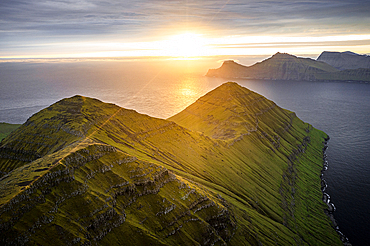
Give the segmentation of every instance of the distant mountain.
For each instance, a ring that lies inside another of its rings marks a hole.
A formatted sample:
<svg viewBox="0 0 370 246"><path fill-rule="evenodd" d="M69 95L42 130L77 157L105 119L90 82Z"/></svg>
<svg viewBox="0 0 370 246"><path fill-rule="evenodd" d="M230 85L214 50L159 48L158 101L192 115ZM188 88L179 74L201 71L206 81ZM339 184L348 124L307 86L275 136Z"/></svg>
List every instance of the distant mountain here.
<svg viewBox="0 0 370 246"><path fill-rule="evenodd" d="M276 53L275 55L263 61L248 67L238 64L232 61L225 61L223 65L218 69L210 69L207 74L207 76L216 77L243 78L259 79L278 80L316 80L321 78L320 76L329 72L336 72L338 70L325 63L316 61L309 58L301 58L285 53Z"/></svg>
<svg viewBox="0 0 370 246"><path fill-rule="evenodd" d="M244 66L232 61L225 61L219 69L210 69L206 75L210 77L238 78L251 79L276 80L294 80L317 81L347 80L360 81L370 81L370 70L364 69L353 71L350 70L345 72L339 70L324 62L308 58L302 58L284 53L276 53L275 55L263 61L250 66Z"/></svg>
<svg viewBox="0 0 370 246"><path fill-rule="evenodd" d="M90 98L79 96L64 99L35 114L24 124L4 139L0 146L0 245L7 245L244 245L343 245L326 213L331 209L322 200L320 175L323 165L323 143L327 135L298 119L294 113L283 109L264 97L234 83L226 83L202 97L183 111L167 120L155 118Z"/></svg>
<svg viewBox="0 0 370 246"><path fill-rule="evenodd" d="M323 51L317 59L319 61L325 62L336 68L340 70L352 69L365 68L370 68L370 56L364 55L360 55L352 52L346 51L348 52L335 52Z"/></svg>
<svg viewBox="0 0 370 246"><path fill-rule="evenodd" d="M241 78L250 76L249 71L249 67L239 64L232 60L226 60L228 61L224 61L220 68L216 69L209 69L206 75L206 76L211 77L216 77L235 78Z"/></svg>

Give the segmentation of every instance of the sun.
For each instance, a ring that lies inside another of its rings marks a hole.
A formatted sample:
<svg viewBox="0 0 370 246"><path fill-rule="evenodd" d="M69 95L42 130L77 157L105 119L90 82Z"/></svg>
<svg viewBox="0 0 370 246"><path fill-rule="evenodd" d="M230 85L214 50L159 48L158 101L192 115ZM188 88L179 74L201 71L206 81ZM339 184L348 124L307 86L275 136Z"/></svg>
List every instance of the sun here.
<svg viewBox="0 0 370 246"><path fill-rule="evenodd" d="M200 34L189 33L179 34L180 35L173 36L163 42L162 47L162 51L164 56L179 57L188 58L201 56L205 54L206 50L206 39Z"/></svg>

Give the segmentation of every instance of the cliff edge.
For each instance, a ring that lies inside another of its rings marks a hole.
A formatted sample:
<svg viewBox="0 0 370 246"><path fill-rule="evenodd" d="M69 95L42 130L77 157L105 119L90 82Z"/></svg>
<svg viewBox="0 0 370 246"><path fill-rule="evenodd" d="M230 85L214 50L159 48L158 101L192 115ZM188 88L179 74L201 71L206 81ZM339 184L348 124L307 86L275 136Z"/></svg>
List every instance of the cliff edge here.
<svg viewBox="0 0 370 246"><path fill-rule="evenodd" d="M251 66L244 66L233 61L225 61L219 69L210 69L205 76L213 77L234 78L251 79L274 80L312 81L370 81L370 68L358 68L358 61L351 63L353 59L347 61L352 64L352 66L358 69L352 69L340 70L324 61L326 61L325 57L332 57L332 55L327 56L326 53L317 60L307 58L297 57L293 55L278 52L271 57L261 62L259 62ZM363 66L367 66L367 59ZM336 59L329 58L330 62Z"/></svg>
<svg viewBox="0 0 370 246"><path fill-rule="evenodd" d="M370 56L366 55L360 55L349 51L343 52L337 52L323 51L317 59L317 61L321 61L326 63L340 70L353 69L365 68L368 69L370 68Z"/></svg>
<svg viewBox="0 0 370 246"><path fill-rule="evenodd" d="M324 211L328 207L322 200L320 173L323 165L323 150L326 134L301 121L294 113L279 107L272 101L235 83L225 83L199 99L183 111L167 120L155 118L94 99L80 96L63 99L29 118L27 122L4 139L0 145L0 241L0 245L113 245L291 245L295 244L312 245L341 245L341 241Z"/></svg>

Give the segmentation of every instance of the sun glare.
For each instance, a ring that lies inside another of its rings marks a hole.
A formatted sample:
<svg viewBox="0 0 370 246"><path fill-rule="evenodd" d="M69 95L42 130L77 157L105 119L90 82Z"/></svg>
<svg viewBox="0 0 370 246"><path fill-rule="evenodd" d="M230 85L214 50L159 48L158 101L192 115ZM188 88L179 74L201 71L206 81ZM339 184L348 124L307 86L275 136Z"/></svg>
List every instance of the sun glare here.
<svg viewBox="0 0 370 246"><path fill-rule="evenodd" d="M197 33L188 32L172 36L168 36L158 40L135 42L125 42L117 41L113 42L97 41L87 41L51 44L47 43L41 46L53 48L51 53L31 53L27 55L0 56L0 59L25 58L95 58L118 57L170 57L174 60L195 60L210 56L269 55L279 52L284 52L294 54L319 54L324 50L332 50L334 46L336 51L343 51L350 50L357 53L367 53L370 48L370 34L358 35L322 36L315 37L307 36L297 36L293 37L277 36L240 36L210 37ZM350 45L343 44L348 41ZM59 52L54 54L54 50Z"/></svg>
<svg viewBox="0 0 370 246"><path fill-rule="evenodd" d="M167 56L178 57L189 58L201 56L205 54L206 48L206 39L202 38L200 34L187 33L183 34L177 35L163 41L162 48L163 55Z"/></svg>

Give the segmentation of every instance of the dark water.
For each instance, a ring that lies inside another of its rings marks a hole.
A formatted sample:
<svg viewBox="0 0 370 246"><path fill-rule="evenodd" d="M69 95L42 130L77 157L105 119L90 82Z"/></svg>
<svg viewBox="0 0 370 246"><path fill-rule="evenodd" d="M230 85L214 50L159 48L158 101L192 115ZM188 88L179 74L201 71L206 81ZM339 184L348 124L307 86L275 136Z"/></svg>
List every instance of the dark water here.
<svg viewBox="0 0 370 246"><path fill-rule="evenodd" d="M163 61L154 63L149 61L134 62L124 61L96 61L92 62L19 63L0 63L0 122L22 123L35 112L63 98L78 94L98 98L106 102L112 102L126 108L130 108L155 117L166 118L180 111L206 93L227 80L203 77L209 67L218 67L217 63L197 61L188 62L182 61ZM333 83L236 80L239 84L255 91L274 101L280 106L295 112L301 119L326 132L331 138L328 151L329 168L325 175L329 186L327 190L337 208L335 215L342 232L347 236L353 245L367 245L370 240L369 230L370 226L370 123L370 84L337 82Z"/></svg>
<svg viewBox="0 0 370 246"><path fill-rule="evenodd" d="M370 84L348 83L343 82L327 83L312 82L262 81L238 81L243 85L256 91L275 101L279 106L286 108L297 113L298 117L307 122L311 123L314 127L324 131L331 137L327 151L329 167L325 174L325 178L328 183L327 192L338 210L334 214L342 232L347 236L353 245L369 245L370 241L369 229L370 225L370 125Z"/></svg>

